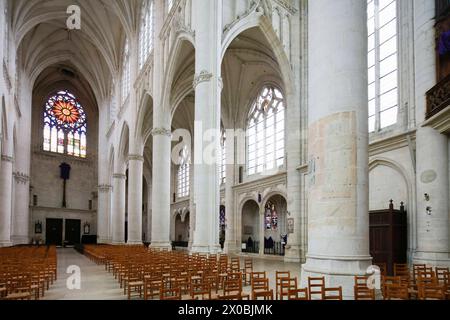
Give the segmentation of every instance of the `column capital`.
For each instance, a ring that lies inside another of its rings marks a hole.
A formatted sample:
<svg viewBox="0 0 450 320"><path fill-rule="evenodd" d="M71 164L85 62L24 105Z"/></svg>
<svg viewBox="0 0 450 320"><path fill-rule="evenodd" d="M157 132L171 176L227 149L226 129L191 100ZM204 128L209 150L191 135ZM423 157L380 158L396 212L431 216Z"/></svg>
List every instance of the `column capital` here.
<svg viewBox="0 0 450 320"><path fill-rule="evenodd" d="M193 85L194 90L196 89L197 85L198 85L203 82L208 82L213 78L213 74L205 70L203 70L198 74L196 74L194 78Z"/></svg>
<svg viewBox="0 0 450 320"><path fill-rule="evenodd" d="M116 173L118 174L113 174L113 178L116 179L121 179L125 180L126 179L126 175L124 174L120 174Z"/></svg>
<svg viewBox="0 0 450 320"><path fill-rule="evenodd" d="M171 137L172 135L172 133L170 129L162 128L154 128L151 132L152 136L164 136Z"/></svg>
<svg viewBox="0 0 450 320"><path fill-rule="evenodd" d="M16 183L25 184L28 182L29 182L30 178L29 175L26 174L21 172L14 172L13 175L15 179Z"/></svg>
<svg viewBox="0 0 450 320"><path fill-rule="evenodd" d="M1 156L1 161L13 163L14 162L14 158L12 156L2 155Z"/></svg>
<svg viewBox="0 0 450 320"><path fill-rule="evenodd" d="M106 184L102 184L98 186L98 189L100 193L107 193L111 191L112 187L111 185Z"/></svg>
<svg viewBox="0 0 450 320"><path fill-rule="evenodd" d="M128 155L128 161L139 161L144 162L144 157L140 155L136 154L132 154Z"/></svg>

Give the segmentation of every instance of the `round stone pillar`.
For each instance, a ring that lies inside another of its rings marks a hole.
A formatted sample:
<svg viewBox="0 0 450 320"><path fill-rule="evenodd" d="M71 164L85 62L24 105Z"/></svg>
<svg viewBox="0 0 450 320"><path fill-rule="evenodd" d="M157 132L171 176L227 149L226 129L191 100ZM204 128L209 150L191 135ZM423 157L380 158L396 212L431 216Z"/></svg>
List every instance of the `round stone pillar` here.
<svg viewBox="0 0 450 320"><path fill-rule="evenodd" d="M11 240L11 221L12 199L12 189L13 167L13 158L5 155L1 155L0 176L0 247L6 247L12 245Z"/></svg>
<svg viewBox="0 0 450 320"><path fill-rule="evenodd" d="M128 203L128 235L127 244L142 244L142 203L143 181L143 163L144 159L143 156L137 155L129 155L129 163Z"/></svg>
<svg viewBox="0 0 450 320"><path fill-rule="evenodd" d="M306 286L308 276L325 276L327 287L342 286L344 298L353 298L354 276L365 274L372 261L369 252L368 175L368 118L367 73L367 26L366 1L356 0L315 0L309 2L309 167L308 252L306 256L306 262L302 267L302 286Z"/></svg>
<svg viewBox="0 0 450 320"><path fill-rule="evenodd" d="M113 192L113 244L125 244L125 202L126 194L125 196L126 182L126 174L114 174L113 177L114 181Z"/></svg>

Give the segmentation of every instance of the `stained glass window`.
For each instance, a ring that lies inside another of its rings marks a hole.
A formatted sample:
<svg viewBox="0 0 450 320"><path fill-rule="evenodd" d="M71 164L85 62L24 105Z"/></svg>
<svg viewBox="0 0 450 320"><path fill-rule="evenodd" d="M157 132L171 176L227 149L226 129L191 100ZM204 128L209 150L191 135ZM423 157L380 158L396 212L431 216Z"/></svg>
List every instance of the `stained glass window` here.
<svg viewBox="0 0 450 320"><path fill-rule="evenodd" d="M369 123L369 132L377 131L397 123L398 105L398 48L397 44L398 40L397 29L397 0L368 0L368 73Z"/></svg>
<svg viewBox="0 0 450 320"><path fill-rule="evenodd" d="M67 91L59 91L58 93L50 97L47 102L45 107L44 114L43 143L43 150L61 154L66 154L77 157L85 158L87 154L86 149L87 142L86 137L87 131L86 116L82 107L74 95Z"/></svg>
<svg viewBox="0 0 450 320"><path fill-rule="evenodd" d="M285 104L283 96L280 90L271 86L266 86L261 91L255 101L249 114L247 125L247 167L248 175L251 175L277 169L284 164L285 152Z"/></svg>
<svg viewBox="0 0 450 320"><path fill-rule="evenodd" d="M177 192L178 198L186 197L189 196L190 173L190 153L186 145L180 152L180 161L178 170L177 181Z"/></svg>
<svg viewBox="0 0 450 320"><path fill-rule="evenodd" d="M268 201L265 207L265 228L268 230L277 230L278 226L278 216L275 205L270 201Z"/></svg>
<svg viewBox="0 0 450 320"><path fill-rule="evenodd" d="M147 60L153 46L153 0L148 0L143 3L141 22L139 36L139 68L141 69Z"/></svg>

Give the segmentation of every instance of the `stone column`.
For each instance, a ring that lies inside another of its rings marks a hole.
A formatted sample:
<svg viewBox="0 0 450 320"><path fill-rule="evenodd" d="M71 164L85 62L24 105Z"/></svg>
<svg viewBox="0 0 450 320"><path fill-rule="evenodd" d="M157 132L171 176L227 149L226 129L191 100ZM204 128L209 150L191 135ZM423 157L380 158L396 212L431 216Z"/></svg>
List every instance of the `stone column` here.
<svg viewBox="0 0 450 320"><path fill-rule="evenodd" d="M426 92L436 84L435 30L434 32L435 5L434 1L418 0L414 2L415 48L415 76L417 80L415 89L416 97L416 116L417 122L416 145L417 227L417 247L413 257L413 262L441 266L450 266L449 233L449 179L448 156L448 138L435 130L421 125L425 119L426 109ZM429 197L427 201L426 193Z"/></svg>
<svg viewBox="0 0 450 320"><path fill-rule="evenodd" d="M265 249L265 211L264 207L261 206L261 204L258 204L259 208L259 214L258 218L259 222L259 226L257 226L259 229L259 255L264 255Z"/></svg>
<svg viewBox="0 0 450 320"><path fill-rule="evenodd" d="M292 17L291 24L293 34L297 34L297 38L292 40L291 46L292 56L302 58L292 59L293 75L293 85L287 85L285 94L287 102L286 117L286 125L289 129L286 131L287 169L287 210L288 214L287 219L292 219L293 223L293 233L288 233L288 239L286 247L284 260L287 262L300 262L303 255L301 236L302 228L302 203L303 199L302 195L301 180L302 176L298 169L301 164L306 161L306 152L303 152L305 141L300 138L302 133L300 130L306 127L303 122L306 117L302 112L300 104L306 102L307 91L305 87L307 83L307 77L302 72L307 69L306 58L307 44L301 41L307 37L307 1L299 1L299 14Z"/></svg>
<svg viewBox="0 0 450 320"><path fill-rule="evenodd" d="M220 146L221 90L222 86L221 73L221 41L222 29L221 24L222 18L221 1L213 1L193 0L196 48L195 66L196 72L194 81L195 99L194 164L194 175L195 192L194 196L196 209L196 224L192 252L216 252L220 250L219 239L219 218L220 202L219 177L218 166L220 162L219 155Z"/></svg>
<svg viewBox="0 0 450 320"><path fill-rule="evenodd" d="M28 174L20 172L14 172L13 175L15 183L14 196L15 200L14 209L11 238L13 245L30 244L29 230L30 220L29 204L29 200L30 188L29 190L30 182L29 184L30 179Z"/></svg>
<svg viewBox="0 0 450 320"><path fill-rule="evenodd" d="M356 0L342 0L338 1L317 0L309 2L309 170L308 252L306 256L306 263L302 267L302 288L306 285L308 276L325 276L327 287L342 286L344 298L353 298L354 276L365 274L367 267L371 265L371 258L369 254L368 176L368 117L367 76L367 28L366 1Z"/></svg>
<svg viewBox="0 0 450 320"><path fill-rule="evenodd" d="M113 244L125 244L125 204L126 174L114 174L113 177L114 181L113 192L114 197L113 202L113 215L114 219L113 224Z"/></svg>
<svg viewBox="0 0 450 320"><path fill-rule="evenodd" d="M234 151L235 145L234 141L235 137L234 134L227 134L225 142L226 146L226 170L225 193L225 210L226 222L225 239L224 250L229 254L241 252L237 242L236 231L237 224L236 226L234 207L234 193L233 188L235 181L235 155Z"/></svg>
<svg viewBox="0 0 450 320"><path fill-rule="evenodd" d="M153 68L153 82L154 86L153 99L154 110L153 117L153 124L154 130L152 131L153 139L152 180L152 230L151 247L171 249L170 236L170 170L171 158L170 160L171 146L170 113L169 111L171 106L164 104L162 83L164 78L164 66L165 60L163 42L156 36L153 53L155 62ZM164 22L165 16L164 14L165 2L161 0L154 1L154 20L155 36L161 32Z"/></svg>
<svg viewBox="0 0 450 320"><path fill-rule="evenodd" d="M144 158L140 155L130 155L128 159L129 167L128 200L128 237L127 244L142 244L142 203L143 181L143 164Z"/></svg>
<svg viewBox="0 0 450 320"><path fill-rule="evenodd" d="M171 161L170 157L171 145L171 131L167 128L156 128L152 131L153 139L153 146L152 201L152 232L151 247L158 248L171 248L170 237L170 167Z"/></svg>
<svg viewBox="0 0 450 320"><path fill-rule="evenodd" d="M12 189L13 167L13 157L5 155L1 155L0 178L0 247L6 247L12 245L11 240L11 224L12 196Z"/></svg>
<svg viewBox="0 0 450 320"><path fill-rule="evenodd" d="M98 186L98 200L97 207L98 205L97 214L97 243L101 244L105 244L110 242L110 237L109 233L111 221L110 220L110 199L112 187L107 184L103 184Z"/></svg>

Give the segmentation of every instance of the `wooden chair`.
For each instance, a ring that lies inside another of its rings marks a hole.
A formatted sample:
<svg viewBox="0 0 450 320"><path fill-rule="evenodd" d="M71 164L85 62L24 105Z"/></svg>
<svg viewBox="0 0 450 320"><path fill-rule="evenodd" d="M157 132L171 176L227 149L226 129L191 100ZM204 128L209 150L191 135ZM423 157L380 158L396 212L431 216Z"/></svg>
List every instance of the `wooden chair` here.
<svg viewBox="0 0 450 320"><path fill-rule="evenodd" d="M382 291L383 299L387 299L387 287L393 285L397 286L401 286L402 284L401 277L389 276L383 276L382 278L381 289Z"/></svg>
<svg viewBox="0 0 450 320"><path fill-rule="evenodd" d="M440 284L445 284L446 282L446 276L450 271L448 267L436 267L435 270L436 276Z"/></svg>
<svg viewBox="0 0 450 320"><path fill-rule="evenodd" d="M384 297L385 300L409 300L409 297L408 286L404 284L391 284L386 286L386 289Z"/></svg>
<svg viewBox="0 0 450 320"><path fill-rule="evenodd" d="M277 300L280 299L280 289L281 279L284 278L290 278L290 271L276 271L276 298Z"/></svg>
<svg viewBox="0 0 450 320"><path fill-rule="evenodd" d="M273 290L269 290L269 279L265 278L264 279L258 278L254 278L252 279L251 288L251 299L254 300L258 300L259 297L268 298L266 297L270 296L269 292L272 291L272 298L273 296Z"/></svg>
<svg viewBox="0 0 450 320"><path fill-rule="evenodd" d="M242 270L243 278L245 286L246 285L251 285L251 278L253 271L253 260L250 258L245 258L244 263L244 267Z"/></svg>
<svg viewBox="0 0 450 320"><path fill-rule="evenodd" d="M321 298L323 295L323 289L325 286L325 277L308 277L308 286L309 300L312 300L312 296L315 295L320 295Z"/></svg>
<svg viewBox="0 0 450 320"><path fill-rule="evenodd" d="M248 294L244 294L242 288L242 274L240 273L231 273L224 282L223 295L219 295L218 299L223 300L240 300L244 299L249 300L250 296Z"/></svg>
<svg viewBox="0 0 450 320"><path fill-rule="evenodd" d="M161 288L160 295L160 300L181 300L181 292L180 288Z"/></svg>
<svg viewBox="0 0 450 320"><path fill-rule="evenodd" d="M343 300L342 295L342 287L330 288L325 288L325 286L322 290L322 300Z"/></svg>
<svg viewBox="0 0 450 320"><path fill-rule="evenodd" d="M289 298L289 291L292 290L296 290L297 288L297 278L281 278L280 281L280 295L279 293L280 300L284 300L284 297Z"/></svg>
<svg viewBox="0 0 450 320"><path fill-rule="evenodd" d="M355 276L354 295L355 300L375 300L375 289L370 289L368 286L369 276Z"/></svg>
<svg viewBox="0 0 450 320"><path fill-rule="evenodd" d="M10 276L7 287L7 295L3 298L6 300L30 300L32 295L31 282L31 278L29 274L20 272Z"/></svg>
<svg viewBox="0 0 450 320"><path fill-rule="evenodd" d="M434 271L427 270L425 271L419 272L417 281L418 295L417 295L419 300L426 300L431 299L444 300L446 295L444 285L440 285Z"/></svg>
<svg viewBox="0 0 450 320"><path fill-rule="evenodd" d="M297 289L289 290L288 295L288 300L309 300L309 298L308 289L306 288L302 289Z"/></svg>

